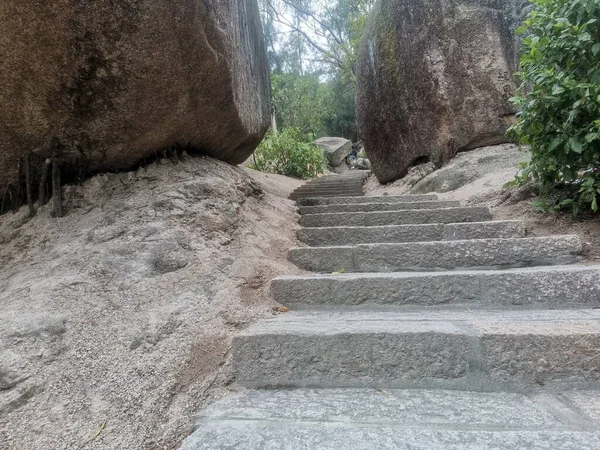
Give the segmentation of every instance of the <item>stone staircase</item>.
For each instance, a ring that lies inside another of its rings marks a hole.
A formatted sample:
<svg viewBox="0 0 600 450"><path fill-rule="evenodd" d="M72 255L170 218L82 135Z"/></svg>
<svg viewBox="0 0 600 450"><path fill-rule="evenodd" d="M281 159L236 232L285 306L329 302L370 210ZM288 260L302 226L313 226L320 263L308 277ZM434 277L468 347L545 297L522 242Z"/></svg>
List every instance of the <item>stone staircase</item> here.
<svg viewBox="0 0 600 450"><path fill-rule="evenodd" d="M244 331L233 342L233 359L236 381L243 390L208 407L200 417L195 432L183 443L183 450L257 449L546 450L600 450L600 267L579 265L582 244L576 236L528 237L521 221L493 221L487 208L461 206L456 202L439 201L433 196L375 197L342 197L300 198L298 202L302 215L299 239L308 246L290 250L290 259L300 267L319 274L279 277L272 282L273 296L292 311L261 322Z"/></svg>
<svg viewBox="0 0 600 450"><path fill-rule="evenodd" d="M296 200L303 198L333 197L346 196L363 196L363 191L362 186L367 177L370 175L370 171L352 171L347 173L339 175L329 175L317 178L304 184L292 192L289 199Z"/></svg>

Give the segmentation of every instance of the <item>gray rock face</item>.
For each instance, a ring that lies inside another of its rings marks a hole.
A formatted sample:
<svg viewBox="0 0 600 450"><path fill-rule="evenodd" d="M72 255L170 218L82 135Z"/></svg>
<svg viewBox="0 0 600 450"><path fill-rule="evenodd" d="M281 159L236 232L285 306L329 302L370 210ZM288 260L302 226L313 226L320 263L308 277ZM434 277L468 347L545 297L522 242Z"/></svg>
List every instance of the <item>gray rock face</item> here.
<svg viewBox="0 0 600 450"><path fill-rule="evenodd" d="M0 82L0 191L16 181L19 159L30 152L36 169L49 156L51 139L58 138L61 145L59 156L66 163L65 168L74 172L122 168L136 164L157 151L178 143L231 163L240 163L250 155L262 138L270 121L270 87L267 60L259 14L256 0L178 0L134 0L87 2L23 2L19 0L6 0L0 3L0 20L3 25L0 37Z"/></svg>
<svg viewBox="0 0 600 450"><path fill-rule="evenodd" d="M380 0L375 7L362 43L358 66L357 114L360 132L377 178L383 183L403 177L412 165L429 160L439 165L461 151L507 141L505 133L513 113L508 101L515 89L513 77L517 63L518 40L513 33L520 21L523 0Z"/></svg>
<svg viewBox="0 0 600 450"><path fill-rule="evenodd" d="M348 155L352 148L352 142L346 139L337 137L324 137L314 141L314 144L322 148L329 163L332 168L335 168L341 165L344 160Z"/></svg>

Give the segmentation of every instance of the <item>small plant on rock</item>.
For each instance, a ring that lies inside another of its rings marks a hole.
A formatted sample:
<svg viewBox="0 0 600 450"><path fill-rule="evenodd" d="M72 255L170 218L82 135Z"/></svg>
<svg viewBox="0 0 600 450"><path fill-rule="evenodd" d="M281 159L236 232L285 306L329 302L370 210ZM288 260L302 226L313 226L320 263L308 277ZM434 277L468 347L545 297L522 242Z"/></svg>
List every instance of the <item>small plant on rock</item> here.
<svg viewBox="0 0 600 450"><path fill-rule="evenodd" d="M530 146L531 162L523 167L516 180L517 185L534 181L539 186L542 200L536 205L541 210L554 211L571 207L575 216L581 209L590 209L597 213L600 191L600 2L596 0L531 0L534 6L520 32L525 34L519 74L522 84L516 97L511 100L521 109L517 123L509 130L521 143Z"/></svg>
<svg viewBox="0 0 600 450"><path fill-rule="evenodd" d="M305 179L314 178L326 169L327 163L322 150L313 144L302 141L301 134L297 129L288 128L279 133L270 132L265 138L253 155L253 162L249 167L262 172L273 173Z"/></svg>

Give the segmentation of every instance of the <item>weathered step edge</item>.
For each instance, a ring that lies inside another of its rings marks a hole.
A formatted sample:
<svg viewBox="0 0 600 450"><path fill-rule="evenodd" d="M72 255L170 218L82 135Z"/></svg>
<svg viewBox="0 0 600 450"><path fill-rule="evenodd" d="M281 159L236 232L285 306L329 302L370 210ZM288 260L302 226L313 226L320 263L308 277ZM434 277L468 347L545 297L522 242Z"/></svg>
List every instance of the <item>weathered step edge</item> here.
<svg viewBox="0 0 600 450"><path fill-rule="evenodd" d="M212 404L202 411L199 422L233 419L237 420L302 421L310 424L323 423L335 423L398 427L398 429L425 426L429 429L476 430L487 431L498 429L504 431L573 430L600 431L600 422L594 419L593 412L574 406L583 403L592 406L600 397L600 391L570 392L559 395L546 392L532 395L503 392L479 392L456 390L392 389L380 390L369 388L347 388L303 389L290 390L279 389L267 390L245 390L235 393ZM565 421L565 414L572 419Z"/></svg>
<svg viewBox="0 0 600 450"><path fill-rule="evenodd" d="M448 320L431 320L427 313L408 319L405 313L354 313L346 319L342 313L330 316L324 313L306 317L298 313L275 323L265 320L234 338L233 347L234 372L239 385L251 388L345 387L418 388L462 389L489 392L539 388L558 389L596 386L600 379L600 312L593 310L571 311L552 311L554 318L539 319L540 311L523 318L508 314L505 318L496 314L494 320L480 316L458 318L449 313L443 314Z"/></svg>
<svg viewBox="0 0 600 450"><path fill-rule="evenodd" d="M539 267L528 269L514 269L499 271L473 271L406 273L287 276L275 278L270 287L275 300L293 309L312 308L322 308L392 306L438 306L459 305L472 308L580 308L600 307L600 266L565 266L561 267Z"/></svg>
<svg viewBox="0 0 600 450"><path fill-rule="evenodd" d="M416 450L445 450L449 449L464 450L548 450L597 450L600 446L600 432L541 430L474 430L426 429L419 427L405 427L336 422L332 423L289 421L262 421L255 419L240 420L231 418L216 420L203 419L198 425L198 429L184 441L181 450L229 450L233 449L256 450L264 450L267 442L270 449L292 450L299 449L334 449L389 450L407 449Z"/></svg>
<svg viewBox="0 0 600 450"><path fill-rule="evenodd" d="M538 444L556 450L595 450L600 447L600 432L598 424L591 414L574 406L582 400L579 393L568 393L563 396L548 394L528 395L512 393L491 393L439 390L347 388L340 389L246 390L231 395L212 404L204 410L195 425L193 435L187 438L183 446L186 450L209 449L262 449L264 442L277 449L305 448L394 449L405 448L435 450L446 450L460 439L462 450L513 450L518 449L539 450ZM600 396L597 391L583 393L591 397L590 404ZM416 436L420 445L414 448ZM476 447L464 448L471 443Z"/></svg>
<svg viewBox="0 0 600 450"><path fill-rule="evenodd" d="M312 206L300 206L299 209L300 214L317 214L341 212L376 212L419 209L419 210L428 209L440 209L454 207L461 207L460 201L426 201L424 202L390 203L391 202L378 203L340 204Z"/></svg>
<svg viewBox="0 0 600 450"><path fill-rule="evenodd" d="M346 197L342 196L335 198L329 198L325 199L319 198L311 198L309 197L300 199L296 202L300 206L306 206L329 205L342 203L346 204L355 203L370 203L374 202L383 203L408 203L416 201L434 201L439 199L436 195L408 195L406 196L383 196L363 197L359 198L353 197Z"/></svg>
<svg viewBox="0 0 600 450"><path fill-rule="evenodd" d="M292 193L289 198L292 200L298 200L305 197L318 198L324 198L333 197L331 198L339 197L340 193L336 192L322 191L316 192L312 192L306 193L301 192L297 193ZM349 196L362 197L363 195L362 191L350 192L344 190L344 195Z"/></svg>
<svg viewBox="0 0 600 450"><path fill-rule="evenodd" d="M303 228L297 231L297 236L300 241L310 246L339 246L374 243L393 243L416 242L474 239L524 237L526 233L525 223L521 221L489 221L487 222L472 222L437 224L393 225L366 227L325 227Z"/></svg>
<svg viewBox="0 0 600 450"><path fill-rule="evenodd" d="M362 244L351 246L327 247L308 247L291 249L288 254L289 260L301 269L317 272L384 272L450 270L471 268L490 269L552 265L571 264L579 261L583 249L579 236L549 236L512 239L488 239L381 244Z"/></svg>
<svg viewBox="0 0 600 450"><path fill-rule="evenodd" d="M301 216L300 225L304 227L325 227L348 226L373 226L442 223L477 222L488 221L492 219L490 211L485 207L456 207L452 208L417 210L405 210L374 212L340 213L308 214Z"/></svg>

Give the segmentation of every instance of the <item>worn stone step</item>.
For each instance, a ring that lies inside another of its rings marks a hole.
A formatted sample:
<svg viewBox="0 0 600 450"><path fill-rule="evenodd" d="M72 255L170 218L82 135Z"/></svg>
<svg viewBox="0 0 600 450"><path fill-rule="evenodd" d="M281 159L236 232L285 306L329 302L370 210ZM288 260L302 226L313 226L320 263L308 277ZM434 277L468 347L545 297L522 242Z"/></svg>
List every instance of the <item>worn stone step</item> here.
<svg viewBox="0 0 600 450"><path fill-rule="evenodd" d="M600 447L600 426L595 408L600 396L599 391L569 392L562 394L483 393L470 391L373 389L348 388L339 389L251 390L231 395L209 406L200 416L193 433L183 444L182 450L266 449L341 449L364 450L370 449L409 450L595 450Z"/></svg>
<svg viewBox="0 0 600 450"><path fill-rule="evenodd" d="M414 209L438 209L454 207L460 207L460 201L425 201L423 202L397 203L377 203L341 204L313 206L301 206L299 210L301 214L317 214L343 212L362 212L385 211L407 210Z"/></svg>
<svg viewBox="0 0 600 450"><path fill-rule="evenodd" d="M296 248L289 251L289 259L300 268L316 272L387 272L410 271L445 270L470 268L491 269L567 264L577 262L582 251L582 245L578 236L549 236L542 237L499 239L488 239L380 244L361 244L352 246Z"/></svg>
<svg viewBox="0 0 600 450"><path fill-rule="evenodd" d="M362 190L362 183L348 183L346 184L324 185L307 185L297 188L295 192L304 192L314 190L335 190L342 191L350 189L358 190Z"/></svg>
<svg viewBox="0 0 600 450"><path fill-rule="evenodd" d="M300 225L304 227L326 227L349 226L373 226L442 223L475 222L487 221L493 219L487 207L455 207L454 208L415 210L408 210L373 212L310 214L303 215L300 219Z"/></svg>
<svg viewBox="0 0 600 450"><path fill-rule="evenodd" d="M573 387L597 386L600 379L600 310L482 311L454 311L429 309L425 312L368 312L364 311L340 312L292 312L259 322L234 338L232 351L235 376L241 386L256 388L279 387L325 387L446 388L488 391L528 389L543 386L548 389L564 389L567 385Z"/></svg>
<svg viewBox="0 0 600 450"><path fill-rule="evenodd" d="M501 430L483 431L439 429L429 430L416 426L412 428L397 427L392 425L384 426L339 423L285 422L224 419L220 420L203 421L200 428L183 442L182 450L229 450L233 449L256 450L272 449L283 450L309 449L328 450L348 449L357 450L597 450L600 446L600 432L564 431L537 431L533 430L521 431L507 431Z"/></svg>
<svg viewBox="0 0 600 450"><path fill-rule="evenodd" d="M362 190L359 188L354 189L350 188L337 189L315 188L311 188L306 190L299 190L296 194L303 194L314 195L318 196L323 193L330 193L338 195L346 195L350 196L358 194L363 195Z"/></svg>
<svg viewBox="0 0 600 450"><path fill-rule="evenodd" d="M346 183L324 184L305 185L298 188L297 187L297 191L316 189L336 189L340 190L349 189L362 189L362 182L348 182Z"/></svg>
<svg viewBox="0 0 600 450"><path fill-rule="evenodd" d="M600 308L600 266L560 266L488 271L418 272L290 276L282 276L273 280L271 288L275 300L293 309L304 308L372 307L433 306L451 306L476 309L523 308Z"/></svg>
<svg viewBox="0 0 600 450"><path fill-rule="evenodd" d="M306 186L298 188L295 192L302 192L321 191L325 190L330 191L334 191L343 193L344 191L351 190L358 190L362 191L362 185L358 184L348 185L337 185L332 186L328 186L324 185L322 186L318 185L312 186Z"/></svg>
<svg viewBox="0 0 600 450"><path fill-rule="evenodd" d="M334 177L323 177L316 180L311 181L303 185L304 186L317 185L323 183L328 183L332 184L339 183L363 183L363 177L354 176L350 177L343 177L338 176Z"/></svg>
<svg viewBox="0 0 600 450"><path fill-rule="evenodd" d="M305 192L317 190L334 190L338 191L353 190L362 190L362 185L357 183L352 184L348 183L349 184L338 185L340 184L330 185L315 185L303 187L297 189L298 192Z"/></svg>
<svg viewBox="0 0 600 450"><path fill-rule="evenodd" d="M335 176L321 177L317 179L309 181L301 186L311 186L320 184L324 183L333 184L340 183L338 184L345 183L358 183L363 184L365 178L362 176L354 174L350 176L344 176L346 175L339 176Z"/></svg>
<svg viewBox="0 0 600 450"><path fill-rule="evenodd" d="M375 202L380 203L408 203L416 201L433 201L438 200L437 195L417 195L395 196L382 196L364 197L359 199L354 197L341 197L332 199L312 198L303 198L296 203L301 206L306 206L329 205L343 203L343 204L356 203L371 203Z"/></svg>
<svg viewBox="0 0 600 450"><path fill-rule="evenodd" d="M473 222L438 224L394 225L366 227L337 227L303 228L298 231L297 236L300 241L310 246L339 246L372 243L392 243L474 239L524 237L526 233L526 227L522 221L489 221L487 222Z"/></svg>
<svg viewBox="0 0 600 450"><path fill-rule="evenodd" d="M306 197L316 198L321 197L321 198L328 197L338 197L342 194L334 192L311 192L305 193L300 192L298 193L292 193L289 198L292 200L297 200ZM346 197L353 196L357 197L362 196L365 194L361 191L357 191L353 192L344 191L343 195Z"/></svg>

